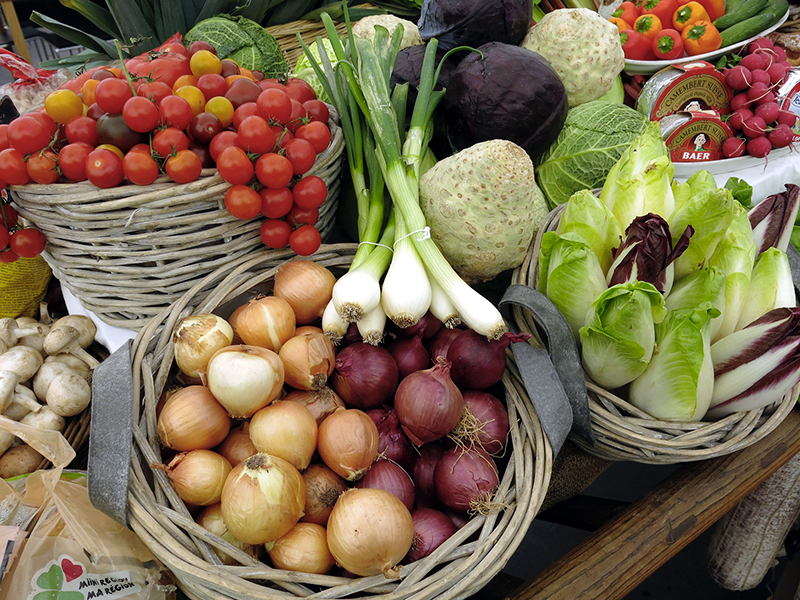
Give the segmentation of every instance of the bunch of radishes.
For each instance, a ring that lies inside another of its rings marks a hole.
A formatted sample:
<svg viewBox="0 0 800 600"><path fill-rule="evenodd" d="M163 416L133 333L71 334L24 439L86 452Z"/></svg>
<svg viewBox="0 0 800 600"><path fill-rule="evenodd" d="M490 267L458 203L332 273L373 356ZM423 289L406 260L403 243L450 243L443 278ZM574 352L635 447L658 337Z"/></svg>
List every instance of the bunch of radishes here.
<svg viewBox="0 0 800 600"><path fill-rule="evenodd" d="M727 122L737 134L723 142L722 151L726 158L738 157L746 154L763 159L773 148L786 147L792 142L797 115L787 110L782 110L777 100L777 94L792 66L786 59L785 50L767 38L761 37L749 44L744 55L736 66L724 70L726 85L735 92L731 102L731 113Z"/></svg>

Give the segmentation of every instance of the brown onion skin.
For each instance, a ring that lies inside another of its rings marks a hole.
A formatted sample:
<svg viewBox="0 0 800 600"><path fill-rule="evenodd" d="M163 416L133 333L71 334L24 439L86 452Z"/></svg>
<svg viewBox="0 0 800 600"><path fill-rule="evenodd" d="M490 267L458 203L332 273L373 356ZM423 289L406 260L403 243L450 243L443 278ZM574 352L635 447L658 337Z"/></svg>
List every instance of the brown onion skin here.
<svg viewBox="0 0 800 600"><path fill-rule="evenodd" d="M493 458L484 450L479 447L464 448L455 447L446 450L436 465L434 472L434 482L436 495L442 504L454 510L465 512L472 510L474 503L489 499L499 485L499 474Z"/></svg>
<svg viewBox="0 0 800 600"><path fill-rule="evenodd" d="M316 262L305 260L297 260L284 263L275 275L273 295L283 299L294 309L297 324L304 325L309 324L322 317L325 308L332 296L332 291L336 278L330 270Z"/></svg>
<svg viewBox="0 0 800 600"><path fill-rule="evenodd" d="M357 409L339 408L323 421L319 427L317 449L324 463L336 473L350 482L362 477L377 457L378 433L376 425L366 413Z"/></svg>
<svg viewBox="0 0 800 600"><path fill-rule="evenodd" d="M302 515L299 521L313 523L325 526L332 510L339 497L347 488L345 480L324 464L312 463L301 473L305 484L306 498L303 517Z"/></svg>
<svg viewBox="0 0 800 600"><path fill-rule="evenodd" d="M210 449L222 442L230 432L231 420L224 408L206 387L197 385L183 388L169 395L159 415L157 430L162 443L169 448L181 452L199 449Z"/></svg>
<svg viewBox="0 0 800 600"><path fill-rule="evenodd" d="M401 381L407 376L414 372L428 368L431 364L431 360L427 350L422 343L422 339L421 334L411 337L399 337L391 341L386 347L394 359L398 367L399 377Z"/></svg>
<svg viewBox="0 0 800 600"><path fill-rule="evenodd" d="M376 424L379 433L378 450L379 455L394 461L407 470L414 460L415 454L411 441L402 430L396 412L391 406L386 405L380 408L371 409L366 412Z"/></svg>
<svg viewBox="0 0 800 600"><path fill-rule="evenodd" d="M318 425L337 408L341 407L345 407L344 403L341 399L333 390L328 387L324 387L317 390L294 390L288 393L282 400L287 400L297 402L304 405L309 409L316 420Z"/></svg>
<svg viewBox="0 0 800 600"><path fill-rule="evenodd" d="M505 405L496 396L484 391L469 390L462 393L467 408L482 426L477 434L477 441L489 454L496 455L501 453L507 441L509 432L509 424L508 415Z"/></svg>
<svg viewBox="0 0 800 600"><path fill-rule="evenodd" d="M399 382L399 371L393 357L385 348L358 342L347 346L338 353L335 362L335 369L331 378L333 388L348 407L363 410L377 408L385 404L391 403Z"/></svg>
<svg viewBox="0 0 800 600"><path fill-rule="evenodd" d="M415 495L417 507L434 507L440 504L436 495L434 481L434 472L436 465L446 450L440 440L423 445L418 449L418 453L410 469L410 474L415 484Z"/></svg>
<svg viewBox="0 0 800 600"><path fill-rule="evenodd" d="M361 479L357 481L355 487L360 488L382 489L391 493L399 499L409 511L413 510L415 493L413 481L408 473L398 464L388 459L380 459L375 461Z"/></svg>
<svg viewBox="0 0 800 600"><path fill-rule="evenodd" d="M452 520L442 512L431 508L418 508L411 513L414 524L414 540L411 548L403 562L410 563L428 556L458 530Z"/></svg>
<svg viewBox="0 0 800 600"><path fill-rule="evenodd" d="M288 302L275 296L262 296L251 300L232 314L228 321L237 336L247 345L257 346L271 350L277 353L285 342L294 335L296 324L295 314Z"/></svg>
<svg viewBox="0 0 800 600"><path fill-rule="evenodd" d="M232 428L227 436L220 445L214 450L223 456L234 466L245 460L258 452L253 444L249 434L249 422L245 421L238 427Z"/></svg>

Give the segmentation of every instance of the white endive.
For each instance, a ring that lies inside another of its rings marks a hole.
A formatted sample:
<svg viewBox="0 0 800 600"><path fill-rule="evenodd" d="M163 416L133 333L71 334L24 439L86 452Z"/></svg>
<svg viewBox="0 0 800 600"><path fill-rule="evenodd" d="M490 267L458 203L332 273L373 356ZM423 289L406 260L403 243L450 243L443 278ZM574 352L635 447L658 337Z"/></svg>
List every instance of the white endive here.
<svg viewBox="0 0 800 600"><path fill-rule="evenodd" d="M756 260L741 312L737 323L736 330L742 329L762 316L776 308L794 307L796 303L794 286L787 253L772 246L760 254Z"/></svg>

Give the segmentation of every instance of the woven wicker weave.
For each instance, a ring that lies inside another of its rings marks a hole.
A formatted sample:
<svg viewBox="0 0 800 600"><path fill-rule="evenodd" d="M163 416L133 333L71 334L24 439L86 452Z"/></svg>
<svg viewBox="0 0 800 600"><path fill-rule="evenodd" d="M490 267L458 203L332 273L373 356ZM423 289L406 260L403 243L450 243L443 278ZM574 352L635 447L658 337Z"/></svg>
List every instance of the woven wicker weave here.
<svg viewBox="0 0 800 600"><path fill-rule="evenodd" d="M259 251L246 258L237 259L207 276L169 309L161 312L138 335L132 348L134 387L134 455L131 486L129 490L129 516L132 528L160 561L174 573L186 593L194 599L213 600L240 598L267 600L313 595L324 598L450 599L468 597L487 583L507 562L524 537L544 498L552 468L552 453L526 395L515 366L510 363L504 377L511 428L511 445L497 498L505 508L473 518L431 556L402 568L402 580L392 581L380 576L352 579L330 575L317 575L277 570L253 559L196 524L162 471L145 466L162 462L156 429L155 406L172 370L172 332L183 315L213 311L235 298L237 306L243 295L268 289L281 261L290 258L292 253L277 254ZM312 260L342 273L354 257L356 244L324 245ZM240 562L233 566L221 565L211 546L220 548ZM201 290L214 286L211 294L201 294Z"/></svg>
<svg viewBox="0 0 800 600"><path fill-rule="evenodd" d="M244 221L233 216L224 208L223 197L229 186L213 169L206 169L197 181L179 185L162 176L149 186L123 185L108 189L100 189L85 183L32 184L12 187L11 194L21 216L42 231L48 239L44 257L61 283L89 309L108 324L136 330L191 288L196 281L219 266L246 255L262 245L259 237L260 219ZM320 176L328 186L328 196L321 208L317 227L326 239L333 225L340 188L340 173L344 143L342 132L331 118L332 141L307 174Z"/></svg>
<svg viewBox="0 0 800 600"><path fill-rule="evenodd" d="M654 464L668 464L692 461L725 455L748 446L770 433L793 408L800 393L800 384L778 402L762 409L736 413L714 422L676 422L657 420L591 381L586 375L593 432L596 438L596 446L590 446L581 438L575 435L573 441L587 452L610 460L626 460ZM563 205L551 212L543 222L523 264L513 272L513 283L525 284L536 287L538 283L538 258L543 234L556 228ZM536 327L531 316L516 308L514 314L515 323L522 330L536 335Z"/></svg>

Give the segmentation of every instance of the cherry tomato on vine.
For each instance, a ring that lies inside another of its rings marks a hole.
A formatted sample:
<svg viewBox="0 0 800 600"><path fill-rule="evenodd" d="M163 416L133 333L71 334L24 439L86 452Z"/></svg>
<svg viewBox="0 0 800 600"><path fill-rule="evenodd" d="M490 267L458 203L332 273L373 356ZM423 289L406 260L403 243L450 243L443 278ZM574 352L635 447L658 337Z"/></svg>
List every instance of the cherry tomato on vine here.
<svg viewBox="0 0 800 600"><path fill-rule="evenodd" d="M12 263L18 260L19 256L10 248L6 248L6 249L0 252L0 262L5 263Z"/></svg>
<svg viewBox="0 0 800 600"><path fill-rule="evenodd" d="M311 143L306 140L295 137L284 145L285 152L285 156L291 163L294 175L301 175L309 171L313 166L316 159L316 152Z"/></svg>
<svg viewBox="0 0 800 600"><path fill-rule="evenodd" d="M51 142L52 137L45 126L36 118L32 116L26 115L13 120L9 125L8 134L8 139L10 146L25 155L38 151L47 146Z"/></svg>
<svg viewBox="0 0 800 600"><path fill-rule="evenodd" d="M303 256L307 256L312 254L318 250L321 244L321 236L319 231L311 225L306 224L293 231L290 235L289 240L289 247L297 254Z"/></svg>
<svg viewBox="0 0 800 600"><path fill-rule="evenodd" d="M260 237L263 243L270 248L275 249L280 249L284 248L289 244L289 240L292 233L292 228L286 221L274 219L267 219L262 224L260 228Z"/></svg>
<svg viewBox="0 0 800 600"><path fill-rule="evenodd" d="M227 190L224 200L226 208L230 214L240 219L247 220L254 218L260 214L262 204L260 194L248 186L240 185L234 185Z"/></svg>
<svg viewBox="0 0 800 600"><path fill-rule="evenodd" d="M319 208L324 202L327 196L327 187L324 181L320 177L316 176L310 175L297 182L292 189L292 195L294 203L299 207L305 209Z"/></svg>
<svg viewBox="0 0 800 600"><path fill-rule="evenodd" d="M308 82L300 78L289 78L286 82L285 86L289 97L301 103L308 101L317 99L316 93Z"/></svg>
<svg viewBox="0 0 800 600"><path fill-rule="evenodd" d="M292 108L291 99L286 92L275 88L267 88L260 93L256 101L258 113L262 118L284 124L289 121L292 113Z"/></svg>
<svg viewBox="0 0 800 600"><path fill-rule="evenodd" d="M137 90L137 95L152 100L157 106L165 98L172 95L172 88L162 81L153 81L141 84Z"/></svg>
<svg viewBox="0 0 800 600"><path fill-rule="evenodd" d="M309 100L303 103L303 105L307 112L310 121L318 121L327 124L329 119L329 110L326 104L319 100L315 99L313 100Z"/></svg>
<svg viewBox="0 0 800 600"><path fill-rule="evenodd" d="M93 150L87 157L85 169L88 180L97 187L104 188L109 188L117 186L124 179L124 173L122 165L122 161L118 155L110 150L102 148Z"/></svg>
<svg viewBox="0 0 800 600"><path fill-rule="evenodd" d="M165 171L170 178L177 183L187 183L197 180L201 173L202 169L202 161L200 157L189 149L178 151L174 156L167 158L165 165Z"/></svg>
<svg viewBox="0 0 800 600"><path fill-rule="evenodd" d="M0 179L11 185L24 185L31 181L27 171L23 154L18 150L13 147L0 151Z"/></svg>
<svg viewBox="0 0 800 600"><path fill-rule="evenodd" d="M8 230L4 225L0 225L0 251L8 247L10 239L10 234Z"/></svg>
<svg viewBox="0 0 800 600"><path fill-rule="evenodd" d="M158 106L161 122L169 126L181 130L186 129L189 125L193 116L192 109L190 105L185 99L175 95L168 95L160 101Z"/></svg>
<svg viewBox="0 0 800 600"><path fill-rule="evenodd" d="M297 128L294 134L296 138L308 141L314 147L316 154L320 154L329 146L331 139L330 131L327 125L320 121L311 121Z"/></svg>
<svg viewBox="0 0 800 600"><path fill-rule="evenodd" d="M16 226L18 221L18 214L16 210L12 205L0 203L0 224L10 229Z"/></svg>
<svg viewBox="0 0 800 600"><path fill-rule="evenodd" d="M276 136L276 143L279 148L285 148L286 143L291 140L294 139L294 135L284 126L275 124L271 126L272 129Z"/></svg>
<svg viewBox="0 0 800 600"><path fill-rule="evenodd" d="M267 187L274 188L279 188L287 186L291 181L293 174L292 164L287 157L274 153L267 153L261 155L257 160L255 166L255 172L256 176L261 183Z"/></svg>
<svg viewBox="0 0 800 600"><path fill-rule="evenodd" d="M293 205L287 216L288 222L294 226L302 225L304 224L315 225L319 218L319 210L316 208L311 208L307 209L298 207L297 205Z"/></svg>
<svg viewBox="0 0 800 600"><path fill-rule="evenodd" d="M63 175L69 180L75 182L83 181L87 179L86 168L85 168L88 155L94 150L93 146L85 142L75 142L67 145L61 150L58 156L59 167Z"/></svg>
<svg viewBox="0 0 800 600"><path fill-rule="evenodd" d="M152 139L152 148L158 155L164 158L182 150L187 150L189 146L189 139L183 131L173 127L169 127L156 133Z"/></svg>
<svg viewBox="0 0 800 600"><path fill-rule="evenodd" d="M64 131L68 143L83 142L96 146L98 142L96 127L96 121L87 116L79 116L70 120L64 127Z"/></svg>
<svg viewBox="0 0 800 600"><path fill-rule="evenodd" d="M8 138L8 131L9 125L4 123L5 124L0 124L0 151L5 149L11 147Z"/></svg>
<svg viewBox="0 0 800 600"><path fill-rule="evenodd" d="M56 135L58 126L54 120L42 110L36 110L25 114L24 116L33 118L40 122L46 129L51 139Z"/></svg>
<svg viewBox="0 0 800 600"><path fill-rule="evenodd" d="M45 247L46 242L44 234L36 228L24 228L16 231L11 235L9 244L12 251L21 258L32 258L41 254Z"/></svg>
<svg viewBox="0 0 800 600"><path fill-rule="evenodd" d="M238 129L239 145L249 153L259 154L263 154L271 151L275 144L275 138L274 134L266 120L259 116L255 115L248 117L242 121Z"/></svg>
<svg viewBox="0 0 800 600"><path fill-rule="evenodd" d="M46 114L56 122L63 125L67 123L75 117L83 115L83 109L84 105L82 99L75 92L65 89L58 89L49 93L45 99L44 105Z"/></svg>
<svg viewBox="0 0 800 600"><path fill-rule="evenodd" d="M140 151L129 151L122 160L123 171L128 180L137 185L149 185L159 176L159 169L157 164L150 155Z"/></svg>
<svg viewBox="0 0 800 600"><path fill-rule="evenodd" d="M219 156L224 149L233 146L238 148L238 135L235 131L225 130L214 136L209 145L209 150L211 157L214 162L218 161Z"/></svg>
<svg viewBox="0 0 800 600"><path fill-rule="evenodd" d="M292 99L291 101L292 107L292 111L288 121L284 123L293 134L295 133L296 129L303 125L307 120L307 112L304 106L296 100Z"/></svg>
<svg viewBox="0 0 800 600"><path fill-rule="evenodd" d="M255 171L253 164L244 150L237 146L230 146L221 151L216 161L217 169L221 177L227 182L233 185L241 184L245 184L252 180Z"/></svg>
<svg viewBox="0 0 800 600"><path fill-rule="evenodd" d="M133 97L133 92L126 80L115 78L108 78L100 81L95 90L95 101L101 109L111 114L120 114L127 100Z"/></svg>
<svg viewBox="0 0 800 600"><path fill-rule="evenodd" d="M125 102L122 113L125 124L132 130L139 133L146 133L152 131L158 125L159 117L159 112L157 106L150 100L141 96L134 96Z"/></svg>
<svg viewBox="0 0 800 600"><path fill-rule="evenodd" d="M248 117L259 114L256 103L254 102L247 102L234 109L232 124L233 128L238 130L242 121Z"/></svg>
<svg viewBox="0 0 800 600"><path fill-rule="evenodd" d="M134 152L140 152L145 154L151 156L152 152L150 146L144 143L134 145L129 151L128 149L128 154Z"/></svg>
<svg viewBox="0 0 800 600"><path fill-rule="evenodd" d="M228 89L228 85L224 78L220 74L214 73L206 73L199 76L196 85L203 93L207 101L208 101L215 97L224 97L224 96Z"/></svg>
<svg viewBox="0 0 800 600"><path fill-rule="evenodd" d="M276 189L265 187L258 192L261 199L261 212L265 217L275 219L283 217L287 215L291 209L294 203L292 191L286 187Z"/></svg>
<svg viewBox="0 0 800 600"><path fill-rule="evenodd" d="M29 176L35 183L44 184L51 184L57 181L59 177L59 173L57 168L58 158L56 154L51 150L45 150L31 154L26 162L26 168Z"/></svg>

